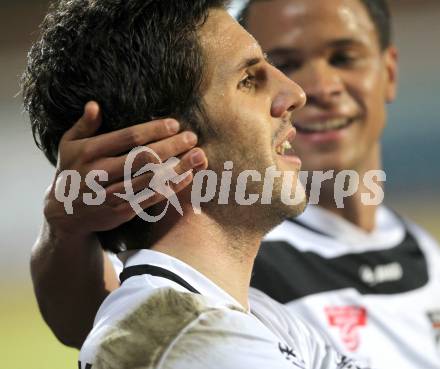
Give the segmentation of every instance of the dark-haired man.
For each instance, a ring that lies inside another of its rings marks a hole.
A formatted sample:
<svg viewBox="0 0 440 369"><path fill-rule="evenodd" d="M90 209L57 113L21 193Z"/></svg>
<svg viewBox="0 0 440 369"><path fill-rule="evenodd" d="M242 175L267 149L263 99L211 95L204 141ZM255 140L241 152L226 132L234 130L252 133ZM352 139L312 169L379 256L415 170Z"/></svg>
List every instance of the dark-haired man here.
<svg viewBox="0 0 440 369"><path fill-rule="evenodd" d="M438 257L437 244L415 225L403 221L383 206L364 206L361 195L369 190L362 187L355 195L345 199L343 208L338 208L334 198L334 181L328 179L323 184L318 208L312 205L297 221L287 221L270 234L263 246L256 263L253 284L301 315L329 334L335 343L349 354L360 356L380 368L439 368L439 362L435 344L435 329L439 317ZM384 0L346 0L342 1L306 0L257 0L250 3L243 15L242 23L255 35L278 67L304 87L309 99L305 109L298 113L298 135L294 147L302 158L305 170L334 170L333 177L345 170L355 170L361 178L371 170L380 169L380 148L379 139L385 120L385 103L393 100L395 92L396 52L391 43L389 10ZM54 243L53 239L42 240L36 250L42 250ZM34 274L45 277L39 266L41 262L34 258ZM62 242L61 253L67 254L76 248ZM90 251L98 249L93 244L84 242L81 246ZM90 291L79 290L81 296L97 296ZM110 275L106 282L117 283ZM50 271L58 268L52 264ZM43 289L41 296L48 291Z"/></svg>
<svg viewBox="0 0 440 369"><path fill-rule="evenodd" d="M51 161L55 162L60 143L79 132L72 124L87 100L96 98L102 108L102 129L109 138L114 131L154 117L174 117L199 134L201 146L209 159L210 174L216 176L229 167L232 182L246 190L247 178L251 175L253 182L248 184L249 198L262 197L267 190L265 174L269 168L281 173L290 173L288 184L295 182L301 163L297 156L284 154L281 147L295 136L292 120L294 111L304 105L305 97L302 89L267 62L258 44L226 11L224 1L142 0L60 1L43 22L41 38L32 48L23 82L23 92L35 134L41 147ZM350 360L338 354L317 334L299 321L288 317L281 306L262 294L254 298L251 314L248 302L248 292L253 263L264 234L288 216L295 216L304 209L305 195L302 186L298 186L299 201L294 204L282 200L282 179L274 175L267 205L263 200L247 206L240 203L237 189L234 200L224 202L216 192L200 214L195 211L192 193L185 189L178 196L182 212L170 210L152 227L136 218L102 235L113 251L120 251L125 263L121 286L104 301L97 314L94 326L81 351L80 368L235 368L239 367L302 368L346 368L355 366ZM58 173L61 179L55 187L55 193L65 193L65 188L59 189L64 173ZM135 192L142 188L135 177L132 182ZM100 182L107 182L106 176L98 174ZM153 211L161 211L160 206L153 206ZM120 153L117 143L114 155ZM121 159L132 159L131 153Z"/></svg>

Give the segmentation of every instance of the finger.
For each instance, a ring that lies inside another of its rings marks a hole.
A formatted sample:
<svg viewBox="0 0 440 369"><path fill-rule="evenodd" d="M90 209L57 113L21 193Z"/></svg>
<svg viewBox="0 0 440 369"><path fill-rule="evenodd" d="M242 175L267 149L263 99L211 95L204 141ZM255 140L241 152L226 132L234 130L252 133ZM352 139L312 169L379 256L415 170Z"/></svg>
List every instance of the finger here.
<svg viewBox="0 0 440 369"><path fill-rule="evenodd" d="M99 105L95 101L90 101L85 105L84 112L82 116L63 136L62 140L66 141L70 141L88 138L94 135L97 131L101 123L102 119Z"/></svg>
<svg viewBox="0 0 440 369"><path fill-rule="evenodd" d="M178 183L177 184L170 182L170 186L173 192L177 194L189 186L192 182L194 177L193 176L192 172L188 172L188 174ZM156 193L154 197L140 202L140 207L145 210L146 209L162 201L166 200L166 198L162 195Z"/></svg>
<svg viewBox="0 0 440 369"><path fill-rule="evenodd" d="M136 197L137 202L143 202L147 200L147 195L140 193L149 186L151 180L151 176L142 177L141 176L134 179L131 183L132 188L134 193ZM176 193L176 189L180 189L184 188L192 181L193 177L192 171L188 171L182 174L182 178L180 178L179 182L175 183L171 181L167 181L167 186L171 188L172 192Z"/></svg>
<svg viewBox="0 0 440 369"><path fill-rule="evenodd" d="M198 137L192 132L182 132L181 134L170 137L160 142L157 142L147 146L152 150L158 155L162 162L164 162L172 157L176 157L184 153L190 149L197 145Z"/></svg>
<svg viewBox="0 0 440 369"><path fill-rule="evenodd" d="M148 187L153 176L153 172L148 172L144 174L134 178L124 178L124 180L113 184L107 187L106 191L108 195L112 195L116 193L124 193L127 188L131 189L133 193L137 193L143 190ZM195 149L185 155L183 159L173 169L177 176L181 175L188 172L192 171L193 168L198 167L202 164L205 159L205 155L202 149ZM161 175L156 172L155 174Z"/></svg>
<svg viewBox="0 0 440 369"><path fill-rule="evenodd" d="M184 132L179 134L162 140L149 146L149 148L155 152L163 162L172 157L176 157L185 154L197 144L197 138L192 132ZM93 166L99 166L100 168L108 173L108 180L107 184L110 185L122 179L125 175L125 166L128 159L128 154L117 158L107 158L96 164ZM148 151L142 151L137 153L133 161L131 169L131 173L135 173L145 165L149 163L158 163L157 158ZM205 158L201 160L199 159L196 164L200 164L206 157L202 149L198 149L195 153L191 151L191 155L201 152ZM193 158L186 157L187 161ZM189 169L195 168L194 166Z"/></svg>
<svg viewBox="0 0 440 369"><path fill-rule="evenodd" d="M195 168L199 168L207 163L207 159L203 150L196 148L187 153L178 164L173 168L177 177L187 172L190 178L185 177L182 181L176 184L169 181L169 185L179 191L187 186L192 180L193 175L191 171ZM126 179L122 182L118 182L106 188L107 196L112 196L116 193L125 193L126 189L130 188L133 193L137 193L148 187L153 176L153 173L149 172L132 179ZM118 204L119 201L115 200Z"/></svg>
<svg viewBox="0 0 440 369"><path fill-rule="evenodd" d="M208 160L205 153L202 149L198 148L194 148L184 155L182 156L181 160L178 165L174 169L177 174L182 174L188 171L193 169L198 170L206 169L208 164Z"/></svg>
<svg viewBox="0 0 440 369"><path fill-rule="evenodd" d="M133 215L135 215L134 211L131 206L130 202L115 195L119 190L124 191L123 185L118 186L114 186L111 190L107 190L107 204L112 207L120 211L124 212L124 209L133 212ZM178 193L187 187L193 181L193 176L190 171L187 176L186 176L178 183L169 182L169 184L174 193ZM139 206L144 210L162 201L167 200L164 196L156 192L153 196L139 202ZM152 177L148 175L144 175L136 178L132 183L134 193L138 192L142 190L147 187Z"/></svg>
<svg viewBox="0 0 440 369"><path fill-rule="evenodd" d="M173 119L164 119L131 126L120 130L100 135L92 139L88 142L89 150L89 156L93 158L98 158L112 156L116 156L125 153L138 146L143 146L168 137L174 135L179 131L180 127L179 123Z"/></svg>

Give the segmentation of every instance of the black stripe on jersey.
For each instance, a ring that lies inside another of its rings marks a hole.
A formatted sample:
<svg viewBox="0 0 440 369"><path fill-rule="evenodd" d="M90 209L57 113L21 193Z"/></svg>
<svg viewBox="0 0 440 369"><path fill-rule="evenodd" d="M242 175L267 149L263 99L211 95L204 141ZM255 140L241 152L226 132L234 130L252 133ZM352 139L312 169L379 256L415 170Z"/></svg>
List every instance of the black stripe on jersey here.
<svg viewBox="0 0 440 369"><path fill-rule="evenodd" d="M309 295L347 288L355 288L360 294L384 294L389 295L412 291L427 284L429 278L426 259L415 238L408 231L403 241L395 247L390 249L353 254L346 254L333 258L325 258L316 253L299 251L295 246L283 241L269 241L263 242L255 263L251 285L267 294L281 303L286 303ZM399 262L403 273L400 279L393 281L385 281L374 285L364 282L360 275L360 267L369 266L374 271L376 267Z"/></svg>
<svg viewBox="0 0 440 369"><path fill-rule="evenodd" d="M123 270L119 278L122 284L128 279L132 277L146 274L159 277L165 278L174 282L180 285L188 290L193 293L200 294L198 291L182 278L176 274L166 269L157 266L145 264L146 265L137 265L128 267Z"/></svg>

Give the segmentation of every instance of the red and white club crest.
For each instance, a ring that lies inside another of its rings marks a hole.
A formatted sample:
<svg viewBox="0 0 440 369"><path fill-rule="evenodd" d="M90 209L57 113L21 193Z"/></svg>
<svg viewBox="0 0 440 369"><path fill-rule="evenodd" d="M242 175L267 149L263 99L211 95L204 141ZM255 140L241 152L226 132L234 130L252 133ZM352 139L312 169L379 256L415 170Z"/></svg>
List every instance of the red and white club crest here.
<svg viewBox="0 0 440 369"><path fill-rule="evenodd" d="M348 351L353 352L357 350L360 344L360 339L359 328L367 325L367 312L364 307L354 306L343 306L341 307L327 307L325 310L329 324L332 326L339 328L342 341Z"/></svg>
<svg viewBox="0 0 440 369"><path fill-rule="evenodd" d="M436 310L438 311L432 311L427 313L429 319L432 326L432 330L434 337L437 349L438 349L440 353L440 310Z"/></svg>

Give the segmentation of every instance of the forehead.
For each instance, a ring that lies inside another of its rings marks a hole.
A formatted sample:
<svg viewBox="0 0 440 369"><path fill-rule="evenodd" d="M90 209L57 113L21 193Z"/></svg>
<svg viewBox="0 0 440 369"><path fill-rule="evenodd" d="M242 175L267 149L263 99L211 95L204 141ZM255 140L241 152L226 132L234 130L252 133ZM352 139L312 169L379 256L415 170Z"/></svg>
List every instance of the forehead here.
<svg viewBox="0 0 440 369"><path fill-rule="evenodd" d="M242 60L246 58L259 57L262 55L261 48L256 40L242 27L224 10L212 10L209 14L207 21L201 28L199 32L199 39L204 53L207 60L207 69L211 71L224 72L228 72L233 71Z"/></svg>
<svg viewBox="0 0 440 369"><path fill-rule="evenodd" d="M248 22L249 31L253 33L264 48L272 44L275 38L279 43L284 44L295 42L297 44L305 44L331 41L333 39L340 39L352 38L369 43L377 40L376 28L361 0L269 0L256 2L250 7Z"/></svg>

